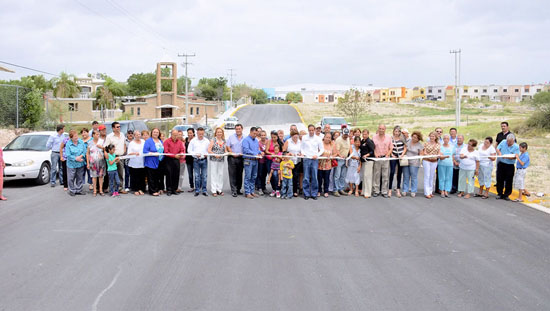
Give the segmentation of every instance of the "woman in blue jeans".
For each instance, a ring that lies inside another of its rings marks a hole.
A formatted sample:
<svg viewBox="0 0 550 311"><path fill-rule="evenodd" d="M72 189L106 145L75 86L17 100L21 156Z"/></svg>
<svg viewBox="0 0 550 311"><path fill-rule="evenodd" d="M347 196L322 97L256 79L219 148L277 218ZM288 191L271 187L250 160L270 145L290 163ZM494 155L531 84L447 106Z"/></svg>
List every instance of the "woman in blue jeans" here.
<svg viewBox="0 0 550 311"><path fill-rule="evenodd" d="M418 171L421 163L420 159L409 159L409 166L403 166L403 179L402 196L406 196L408 191L412 192L411 193L411 197L415 197L417 191L418 179ZM411 140L407 144L407 151L405 155L406 157L418 156L424 148L421 142L423 140L422 135L419 131L414 131L411 136Z"/></svg>
<svg viewBox="0 0 550 311"><path fill-rule="evenodd" d="M451 191L453 176L453 156L455 153L455 146L449 143L450 141L450 135L446 133L443 137L443 144L441 147L441 152L443 156L439 161L437 171L439 182L439 189L441 192L441 197L449 197L449 192Z"/></svg>

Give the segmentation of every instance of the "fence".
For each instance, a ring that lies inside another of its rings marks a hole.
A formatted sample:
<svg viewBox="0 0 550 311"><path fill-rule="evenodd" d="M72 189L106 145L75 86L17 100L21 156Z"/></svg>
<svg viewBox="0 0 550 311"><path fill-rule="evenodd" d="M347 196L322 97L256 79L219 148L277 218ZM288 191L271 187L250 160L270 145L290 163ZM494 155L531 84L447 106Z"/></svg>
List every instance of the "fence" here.
<svg viewBox="0 0 550 311"><path fill-rule="evenodd" d="M22 126L25 121L25 99L27 95L31 90L27 88L15 85L0 84L0 126L5 127L12 127L18 128Z"/></svg>

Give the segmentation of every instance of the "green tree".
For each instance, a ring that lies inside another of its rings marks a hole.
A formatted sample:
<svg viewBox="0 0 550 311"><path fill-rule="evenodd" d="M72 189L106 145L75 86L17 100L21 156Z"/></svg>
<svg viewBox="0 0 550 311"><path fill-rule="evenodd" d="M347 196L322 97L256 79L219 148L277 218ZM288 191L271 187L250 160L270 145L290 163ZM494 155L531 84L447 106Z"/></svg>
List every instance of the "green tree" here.
<svg viewBox="0 0 550 311"><path fill-rule="evenodd" d="M254 89L251 87L243 83L244 84L237 84L233 86L233 100L236 101L237 101L243 97L247 97L251 96L252 92Z"/></svg>
<svg viewBox="0 0 550 311"><path fill-rule="evenodd" d="M28 92L27 92L23 98L22 104L20 107L21 116L23 121L23 127L30 128L34 128L38 125L41 120L44 111L44 107L43 102L44 102L43 91L35 87L34 87Z"/></svg>
<svg viewBox="0 0 550 311"><path fill-rule="evenodd" d="M191 91L191 80L186 78L185 76L180 76L178 79L177 86L178 88L177 93L180 94L185 94L185 84L187 81L188 91Z"/></svg>
<svg viewBox="0 0 550 311"><path fill-rule="evenodd" d="M541 92L536 94L531 102L535 109L535 111L528 120L527 124L533 127L546 129L550 129L550 91Z"/></svg>
<svg viewBox="0 0 550 311"><path fill-rule="evenodd" d="M254 104L264 104L268 102L268 96L266 92L264 90L260 89L253 89L251 93L251 97L253 101Z"/></svg>
<svg viewBox="0 0 550 311"><path fill-rule="evenodd" d="M344 97L338 98L338 102L336 106L337 111L341 113L350 119L353 125L357 125L356 124L359 118L367 112L372 102L372 98L371 94L367 92L363 92L357 89L351 89L345 92Z"/></svg>
<svg viewBox="0 0 550 311"><path fill-rule="evenodd" d="M54 96L60 98L73 98L77 96L80 92L79 88L75 81L75 75L70 75L64 72L61 72L60 76L56 77L51 80L52 86L53 86Z"/></svg>
<svg viewBox="0 0 550 311"><path fill-rule="evenodd" d="M198 83L197 88L199 96L205 97L208 100L220 100L224 98L224 94L227 87L227 79L223 77L217 78L201 78Z"/></svg>
<svg viewBox="0 0 550 311"><path fill-rule="evenodd" d="M137 73L131 75L127 80L128 94L134 96L141 96L151 94L156 94L156 75L153 73Z"/></svg>
<svg viewBox="0 0 550 311"><path fill-rule="evenodd" d="M300 93L296 92L290 92L286 94L286 98L285 98L287 102L297 103L303 101L302 95Z"/></svg>

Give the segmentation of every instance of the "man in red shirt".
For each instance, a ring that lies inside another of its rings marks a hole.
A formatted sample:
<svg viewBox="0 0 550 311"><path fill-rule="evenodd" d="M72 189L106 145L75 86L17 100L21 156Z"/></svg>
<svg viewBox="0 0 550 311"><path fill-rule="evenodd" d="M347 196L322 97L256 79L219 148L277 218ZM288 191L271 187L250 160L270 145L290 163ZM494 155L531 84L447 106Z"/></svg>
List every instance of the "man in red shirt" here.
<svg viewBox="0 0 550 311"><path fill-rule="evenodd" d="M185 148L181 140L178 139L178 130L172 130L170 138L164 141L164 152L171 155L166 155L165 161L166 173L167 174L166 181L166 185L167 195L170 196L173 194L176 195L180 194L177 191L179 182L180 164L180 160L183 156L177 154L185 153Z"/></svg>

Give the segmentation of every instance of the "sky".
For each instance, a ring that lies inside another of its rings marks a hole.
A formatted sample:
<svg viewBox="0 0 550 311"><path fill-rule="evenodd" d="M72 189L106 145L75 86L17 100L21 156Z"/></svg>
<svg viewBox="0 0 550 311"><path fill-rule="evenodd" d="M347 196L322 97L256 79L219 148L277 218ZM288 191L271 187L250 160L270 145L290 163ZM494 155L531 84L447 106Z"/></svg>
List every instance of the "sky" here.
<svg viewBox="0 0 550 311"><path fill-rule="evenodd" d="M467 0L459 1L437 0L420 1L322 0L307 1L285 0L272 1L248 0L181 0L177 1L95 0L2 0L0 15L0 60L57 74L62 71L77 75L100 72L105 73L119 81L125 81L132 73L153 72L158 61L184 62L178 53L196 53L189 60L189 75L195 83L202 77L229 77L229 69L234 68L234 83L245 83L258 87L273 87L304 83L391 86L417 86L454 84L454 56L448 51L461 48L461 84L526 84L550 81L550 5L547 0L501 1ZM15 70L15 74L0 72L0 80L7 80L37 73L0 64ZM183 75L184 69L180 64L177 75Z"/></svg>

